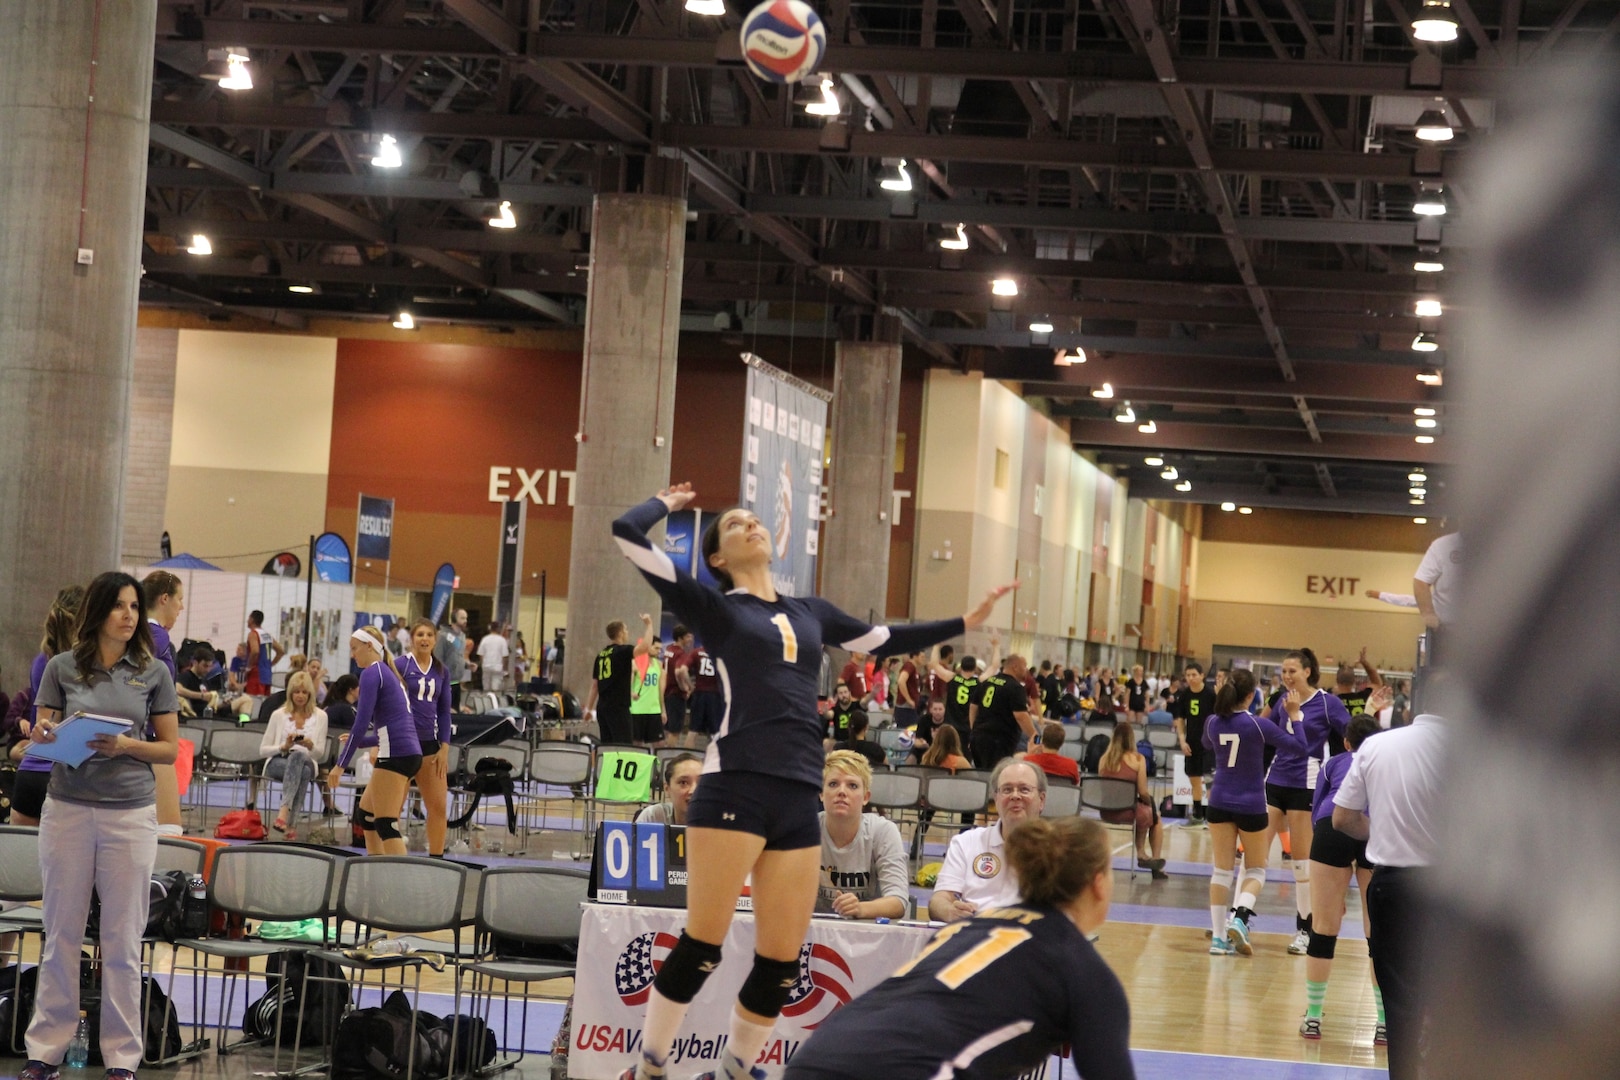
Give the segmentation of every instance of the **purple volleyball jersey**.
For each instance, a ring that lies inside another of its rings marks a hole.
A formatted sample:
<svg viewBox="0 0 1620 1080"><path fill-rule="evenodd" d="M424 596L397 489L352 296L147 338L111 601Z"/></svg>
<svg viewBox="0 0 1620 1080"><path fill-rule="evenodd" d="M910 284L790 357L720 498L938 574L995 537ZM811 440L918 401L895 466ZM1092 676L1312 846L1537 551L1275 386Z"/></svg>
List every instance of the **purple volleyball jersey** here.
<svg viewBox="0 0 1620 1080"><path fill-rule="evenodd" d="M1312 811L1313 827L1325 818L1330 819L1335 808L1334 797L1342 784L1352 762L1352 754L1345 753L1332 756L1320 769L1313 798Z"/></svg>
<svg viewBox="0 0 1620 1080"><path fill-rule="evenodd" d="M1286 749L1299 749L1301 735L1291 733L1264 717L1255 717L1245 711L1211 717L1205 724L1202 741L1215 758L1215 777L1208 799L1209 807L1242 814L1266 814L1264 747L1268 744L1278 748L1277 758L1281 758Z"/></svg>
<svg viewBox="0 0 1620 1080"><path fill-rule="evenodd" d="M419 740L449 744L452 727L448 671L438 660L430 660L428 669L424 671L413 654L408 653L395 661L395 667L404 678L411 711L416 724Z"/></svg>
<svg viewBox="0 0 1620 1080"><path fill-rule="evenodd" d="M1304 741L1279 748L1265 781L1273 786L1310 789L1315 779L1310 766L1314 762L1319 764L1323 757L1329 730L1342 739L1351 719L1343 703L1332 695L1319 690L1300 707ZM1279 727L1288 728L1288 715L1285 697L1279 697L1270 713L1270 720Z"/></svg>

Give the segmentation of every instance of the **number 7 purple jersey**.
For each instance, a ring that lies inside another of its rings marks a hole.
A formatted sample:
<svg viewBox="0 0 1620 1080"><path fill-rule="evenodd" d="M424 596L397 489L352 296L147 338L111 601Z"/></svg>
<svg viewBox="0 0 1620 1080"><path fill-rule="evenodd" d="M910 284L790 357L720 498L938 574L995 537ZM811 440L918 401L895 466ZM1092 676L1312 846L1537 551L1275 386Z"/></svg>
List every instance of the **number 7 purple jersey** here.
<svg viewBox="0 0 1620 1080"><path fill-rule="evenodd" d="M1264 717L1256 717L1244 711L1211 717L1205 724L1202 741L1215 758L1215 778L1208 800L1209 807L1242 814L1266 814L1264 747L1269 744L1278 748L1278 760L1287 749L1300 749L1301 734L1293 734Z"/></svg>

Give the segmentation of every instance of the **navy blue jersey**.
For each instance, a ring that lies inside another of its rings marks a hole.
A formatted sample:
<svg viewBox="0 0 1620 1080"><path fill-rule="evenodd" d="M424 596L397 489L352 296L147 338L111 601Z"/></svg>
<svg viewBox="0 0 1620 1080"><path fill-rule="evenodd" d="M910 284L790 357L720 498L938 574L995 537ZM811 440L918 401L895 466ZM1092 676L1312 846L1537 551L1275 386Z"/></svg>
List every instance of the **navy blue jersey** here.
<svg viewBox="0 0 1620 1080"><path fill-rule="evenodd" d="M696 631L715 663L725 706L719 731L708 747L703 771L746 771L763 773L821 786L824 756L821 739L825 726L816 709L823 644L879 656L914 652L963 633L962 618L895 627L875 626L846 614L822 598L780 596L771 603L738 589L723 594L698 582L647 540L646 533L668 513L665 504L655 497L623 514L612 526L619 547L682 622Z"/></svg>
<svg viewBox="0 0 1620 1080"><path fill-rule="evenodd" d="M831 1015L796 1052L783 1072L785 1080L1003 1080L1030 1070L1068 1042L1082 1080L1132 1080L1134 1072L1128 1048L1129 1008L1123 985L1066 915L1053 908L1010 907L990 910L942 929L920 955L896 974Z"/></svg>

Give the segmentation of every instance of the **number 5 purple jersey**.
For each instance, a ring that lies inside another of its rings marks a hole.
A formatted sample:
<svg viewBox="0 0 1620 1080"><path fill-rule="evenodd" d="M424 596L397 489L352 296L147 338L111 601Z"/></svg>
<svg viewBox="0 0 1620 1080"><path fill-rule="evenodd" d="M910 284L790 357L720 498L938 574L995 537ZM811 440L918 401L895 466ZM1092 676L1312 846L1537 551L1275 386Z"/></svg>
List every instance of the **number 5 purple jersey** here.
<svg viewBox="0 0 1620 1080"><path fill-rule="evenodd" d="M823 644L883 656L919 650L964 633L962 618L892 627L872 625L846 614L822 598L780 596L770 603L739 589L723 594L698 582L645 537L668 512L663 502L655 497L628 511L612 524L614 539L625 555L684 624L693 629L715 662L724 708L719 731L707 750L703 772L744 771L775 775L821 787L823 767L822 724L816 708Z"/></svg>

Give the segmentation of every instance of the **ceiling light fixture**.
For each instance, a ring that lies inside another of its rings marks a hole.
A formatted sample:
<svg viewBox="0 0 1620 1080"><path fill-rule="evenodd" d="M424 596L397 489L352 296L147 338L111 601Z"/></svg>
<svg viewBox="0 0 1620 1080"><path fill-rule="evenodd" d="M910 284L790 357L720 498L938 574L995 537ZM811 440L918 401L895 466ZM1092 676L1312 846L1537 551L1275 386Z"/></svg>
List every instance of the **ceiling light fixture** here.
<svg viewBox="0 0 1620 1080"><path fill-rule="evenodd" d="M941 238L939 245L942 249L960 251L969 249L969 242L965 230L964 224L959 223L955 228L954 237Z"/></svg>
<svg viewBox="0 0 1620 1080"><path fill-rule="evenodd" d="M211 255L213 251L208 237L203 234L193 234L190 246L185 249L189 254L201 256Z"/></svg>
<svg viewBox="0 0 1620 1080"><path fill-rule="evenodd" d="M1442 386L1443 382L1443 375L1440 369L1434 368L1424 368L1417 372L1416 377L1419 382L1432 387Z"/></svg>
<svg viewBox="0 0 1620 1080"><path fill-rule="evenodd" d="M1412 520L1415 525L1424 525L1428 524L1428 519L1425 517L1414 517Z"/></svg>
<svg viewBox="0 0 1620 1080"><path fill-rule="evenodd" d="M385 134L380 137L378 149L372 158L372 166L379 168L400 168L403 164L403 159L397 141L392 135Z"/></svg>
<svg viewBox="0 0 1620 1080"><path fill-rule="evenodd" d="M252 90L253 84L247 65L249 57L244 53L230 52L227 56L227 76L219 81L219 86L223 89L241 91Z"/></svg>
<svg viewBox="0 0 1620 1080"><path fill-rule="evenodd" d="M1432 417L1437 415L1437 410L1431 407L1414 407L1413 414L1420 417Z"/></svg>
<svg viewBox="0 0 1620 1080"><path fill-rule="evenodd" d="M912 188L912 181L904 159L900 159L897 164L897 175L893 177L886 177L880 181L880 187L886 190L896 192L910 192Z"/></svg>
<svg viewBox="0 0 1620 1080"><path fill-rule="evenodd" d="M1188 481L1183 480L1175 485L1175 490L1183 492L1189 492L1192 488L1192 484Z"/></svg>
<svg viewBox="0 0 1620 1080"><path fill-rule="evenodd" d="M1440 317L1443 313L1442 304L1438 299L1426 298L1415 301L1414 309L1416 317Z"/></svg>
<svg viewBox="0 0 1620 1080"><path fill-rule="evenodd" d="M1415 484L1425 483L1428 478L1427 474L1421 471L1416 471L1408 474L1408 480Z"/></svg>
<svg viewBox="0 0 1620 1080"><path fill-rule="evenodd" d="M1436 43L1452 42L1458 38L1458 25L1451 11L1449 0L1425 0L1417 17L1412 24L1413 37L1420 41Z"/></svg>
<svg viewBox="0 0 1620 1080"><path fill-rule="evenodd" d="M714 17L720 17L726 15L726 9L723 0L685 0L685 10L693 14Z"/></svg>
<svg viewBox="0 0 1620 1080"><path fill-rule="evenodd" d="M1014 278L1003 277L992 280L992 292L994 296L1009 297L1014 297L1018 295L1018 284Z"/></svg>
<svg viewBox="0 0 1620 1080"><path fill-rule="evenodd" d="M1220 506L1220 510L1227 512L1235 512L1237 508L1236 504L1233 502L1223 502Z"/></svg>
<svg viewBox="0 0 1620 1080"><path fill-rule="evenodd" d="M1136 414L1129 401L1126 401L1117 406L1113 414L1113 418L1116 422L1128 424L1137 422Z"/></svg>
<svg viewBox="0 0 1620 1080"><path fill-rule="evenodd" d="M1150 467L1160 467L1164 465L1164 459L1160 457L1148 457L1144 458L1144 464Z"/></svg>
<svg viewBox="0 0 1620 1080"><path fill-rule="evenodd" d="M1104 382L1098 387L1091 390L1091 396L1098 399L1111 399L1114 395L1114 391L1110 383Z"/></svg>
<svg viewBox="0 0 1620 1080"><path fill-rule="evenodd" d="M1148 420L1138 426L1139 433L1150 435L1157 432L1156 423L1152 420Z"/></svg>
<svg viewBox="0 0 1620 1080"><path fill-rule="evenodd" d="M821 116L838 116L841 112L841 106L838 98L835 94L833 81L830 75L823 75L820 84L822 99L818 101L813 101L806 104L805 108L806 114Z"/></svg>
<svg viewBox="0 0 1620 1080"><path fill-rule="evenodd" d="M1421 332L1413 338L1412 351L1425 352L1432 352L1439 350L1439 344L1435 334L1428 332ZM1421 373L1418 380L1423 381Z"/></svg>
<svg viewBox="0 0 1620 1080"><path fill-rule="evenodd" d="M1043 334L1051 334L1054 330L1054 325L1045 318L1030 322L1029 327L1030 333Z"/></svg>
<svg viewBox="0 0 1620 1080"><path fill-rule="evenodd" d="M1434 259L1420 258L1414 261L1413 268L1414 272L1425 273L1436 273L1443 272L1445 268L1444 263Z"/></svg>
<svg viewBox="0 0 1620 1080"><path fill-rule="evenodd" d="M1426 506L1424 498L1414 497L1409 499L1409 505L1414 506Z"/></svg>
<svg viewBox="0 0 1620 1080"><path fill-rule="evenodd" d="M1083 348L1077 347L1073 349L1058 349L1054 358L1054 364L1061 366L1067 366L1087 363L1087 354Z"/></svg>
<svg viewBox="0 0 1620 1080"><path fill-rule="evenodd" d="M1243 515L1251 515L1253 512L1253 507L1244 506L1239 508L1239 513Z"/></svg>
<svg viewBox="0 0 1620 1080"><path fill-rule="evenodd" d="M1429 142L1447 142L1454 138L1455 132L1441 110L1437 108L1430 108L1423 111L1416 122L1415 135L1419 140Z"/></svg>
<svg viewBox="0 0 1620 1080"><path fill-rule="evenodd" d="M404 330L412 330L416 328L414 319L410 312L402 310L398 313L397 317L391 324L394 328Z"/></svg>
<svg viewBox="0 0 1620 1080"><path fill-rule="evenodd" d="M288 285L288 291L292 293L304 295L314 294L318 291L316 285L305 283L296 283Z"/></svg>
<svg viewBox="0 0 1620 1080"><path fill-rule="evenodd" d="M1415 438L1415 442L1419 444L1426 445L1434 443L1434 436L1430 435L1417 435Z"/></svg>
<svg viewBox="0 0 1620 1080"><path fill-rule="evenodd" d="M1173 466L1168 466L1160 474L1162 479L1169 481L1177 480L1179 476L1177 469Z"/></svg>
<svg viewBox="0 0 1620 1080"><path fill-rule="evenodd" d="M1409 495L1419 497L1426 496L1427 492L1426 488L1421 486L1414 486L1409 489Z"/></svg>
<svg viewBox="0 0 1620 1080"><path fill-rule="evenodd" d="M1438 421L1430 417L1419 417L1414 420L1415 426L1421 429L1435 429L1438 425Z"/></svg>
<svg viewBox="0 0 1620 1080"><path fill-rule="evenodd" d="M1414 214L1427 217L1444 216L1448 211L1448 205L1442 188L1435 186L1425 186L1415 198L1412 209Z"/></svg>
<svg viewBox="0 0 1620 1080"><path fill-rule="evenodd" d="M488 219L488 225L493 228L506 229L514 229L518 223L513 213L510 201L504 200L499 204L499 210L496 216Z"/></svg>

